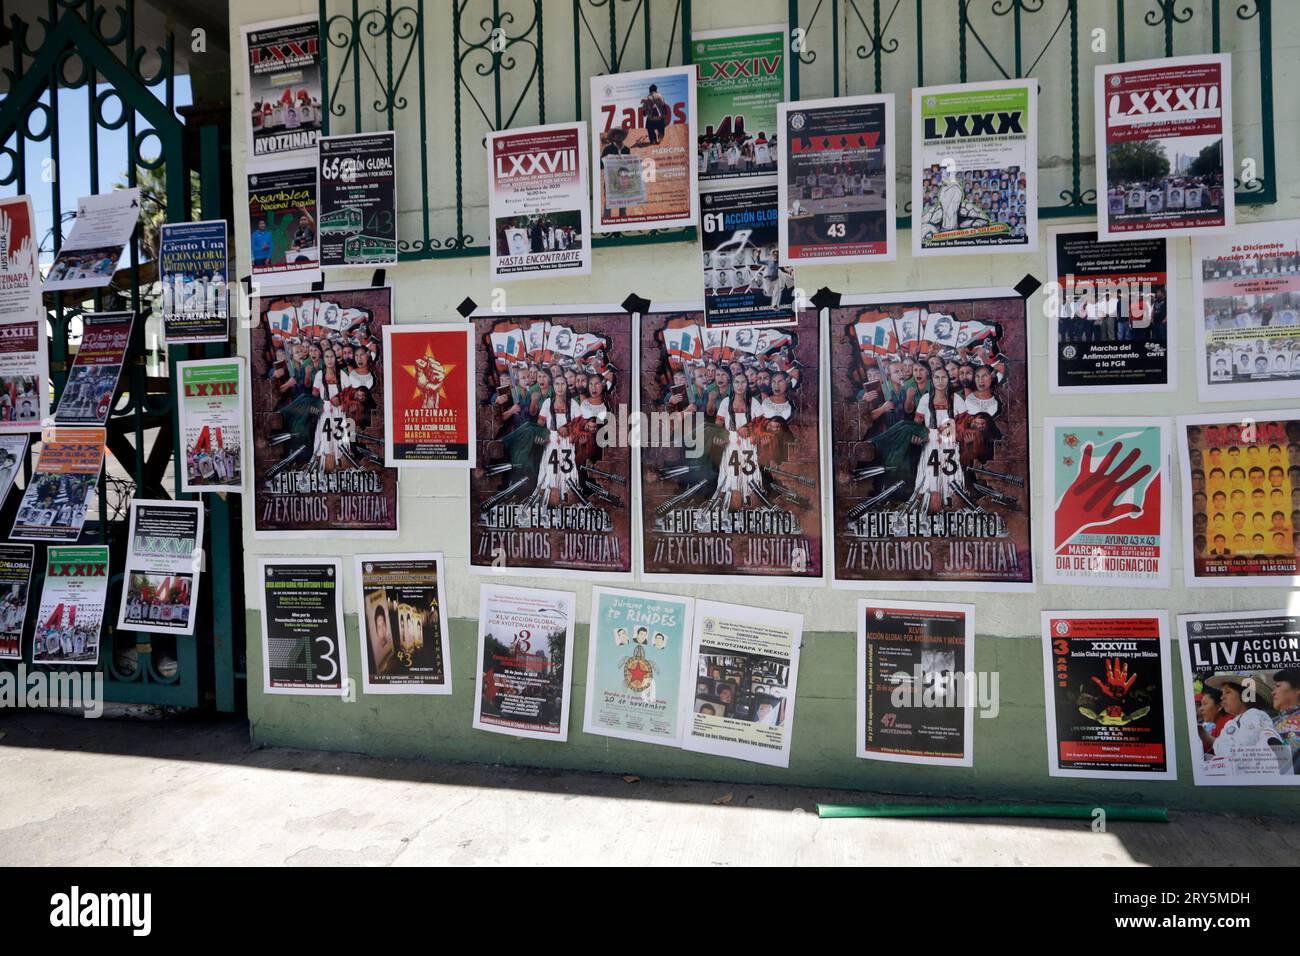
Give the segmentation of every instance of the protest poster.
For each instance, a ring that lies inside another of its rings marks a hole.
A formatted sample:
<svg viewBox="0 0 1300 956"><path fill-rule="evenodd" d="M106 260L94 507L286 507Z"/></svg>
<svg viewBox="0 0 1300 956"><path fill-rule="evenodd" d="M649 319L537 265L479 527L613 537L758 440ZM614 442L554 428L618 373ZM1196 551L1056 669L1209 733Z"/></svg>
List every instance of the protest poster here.
<svg viewBox="0 0 1300 956"><path fill-rule="evenodd" d="M1026 79L927 87L912 89L912 256L1031 252L1037 249L1038 216L1037 79Z"/></svg>
<svg viewBox="0 0 1300 956"><path fill-rule="evenodd" d="M394 132L388 131L319 137L317 194L319 206L320 262L322 268L395 264L398 260L396 193L396 149Z"/></svg>
<svg viewBox="0 0 1300 956"><path fill-rule="evenodd" d="M1192 241L1193 321L1195 326L1198 397L1203 402L1300 397L1300 220L1244 224L1225 236L1195 236Z"/></svg>
<svg viewBox="0 0 1300 956"><path fill-rule="evenodd" d="M694 693L682 695L683 750L788 768L793 734L800 645L803 631L803 615L786 612L700 600L695 603L688 680L695 679Z"/></svg>
<svg viewBox="0 0 1300 956"><path fill-rule="evenodd" d="M31 578L35 560L35 547L30 544L0 543L0 660L21 660L25 619L30 595Z"/></svg>
<svg viewBox="0 0 1300 956"><path fill-rule="evenodd" d="M1053 394L1095 394L1173 391L1176 387L1176 323L1170 320L1175 316L1176 260L1165 237L1144 237L1101 242L1091 226L1056 229L1048 246L1049 275L1045 290L1053 341L1049 353L1049 391Z"/></svg>
<svg viewBox="0 0 1300 956"><path fill-rule="evenodd" d="M1179 615L1180 655L1189 744L1194 783L1199 786L1300 786L1300 618L1287 609Z"/></svg>
<svg viewBox="0 0 1300 956"><path fill-rule="evenodd" d="M98 662L109 576L109 549L106 545L50 547L47 552L46 572L34 631L32 663L94 667Z"/></svg>
<svg viewBox="0 0 1300 956"><path fill-rule="evenodd" d="M473 722L474 729L540 740L566 741L570 706L572 650L575 616L573 593L484 584L480 590L479 624L477 644L476 687Z"/></svg>
<svg viewBox="0 0 1300 956"><path fill-rule="evenodd" d="M48 350L38 250L31 200L27 195L0 199L0 433L37 431L49 414Z"/></svg>
<svg viewBox="0 0 1300 956"><path fill-rule="evenodd" d="M383 327L383 367L393 371L384 378L385 464L390 467L473 468L475 464L474 328L468 323L419 324Z"/></svg>
<svg viewBox="0 0 1300 956"><path fill-rule="evenodd" d="M140 214L140 191L137 186L79 198L73 227L59 248L43 280L43 292L100 288L108 286L112 280L119 260L137 225Z"/></svg>
<svg viewBox="0 0 1300 956"><path fill-rule="evenodd" d="M1027 325L1027 303L1015 290L973 289L846 296L829 313L831 467L833 476L834 584L843 587L1004 591L1033 591Z"/></svg>
<svg viewBox="0 0 1300 956"><path fill-rule="evenodd" d="M696 226L699 213L697 163L691 154L696 137L696 71L692 65L594 76L590 80L590 114L592 118L593 231L600 233Z"/></svg>
<svg viewBox="0 0 1300 956"><path fill-rule="evenodd" d="M93 499L104 461L106 434L103 428L68 428L48 428L43 434L43 441L33 474L27 484L9 536L11 540L75 543L79 539L90 503Z"/></svg>
<svg viewBox="0 0 1300 956"><path fill-rule="evenodd" d="M857 604L857 756L864 759L937 766L973 767L974 694L974 605L862 600Z"/></svg>
<svg viewBox="0 0 1300 956"><path fill-rule="evenodd" d="M1172 561L1170 423L1166 418L1046 418L1043 423L1044 475L1044 579L1046 583L1130 587L1169 587Z"/></svg>
<svg viewBox="0 0 1300 956"><path fill-rule="evenodd" d="M386 370L382 366L382 329L391 323L393 306L391 286L284 292L255 299L256 324L250 332L254 515L255 538L395 537L398 529L397 470L384 465L385 416L382 398Z"/></svg>
<svg viewBox="0 0 1300 956"><path fill-rule="evenodd" d="M264 693L271 694L340 697L348 694L347 648L344 640L342 591L342 560L337 558L315 558L263 557L258 559L261 596L261 620Z"/></svg>
<svg viewBox="0 0 1300 956"><path fill-rule="evenodd" d="M251 158L269 157L313 149L323 127L320 18L314 15L252 24L243 27L247 106L246 140Z"/></svg>
<svg viewBox="0 0 1300 956"><path fill-rule="evenodd" d="M194 633L200 576L205 564L203 548L204 505L197 501L153 501L133 499L130 504L128 549L123 575L123 586L117 624L119 629L151 633L190 635Z"/></svg>
<svg viewBox="0 0 1300 956"><path fill-rule="evenodd" d="M787 265L782 265L779 251L778 224L780 209L775 185L745 185L732 188L718 188L701 196L701 234L705 316L708 327L757 326L786 326L795 324L797 307L794 271Z"/></svg>
<svg viewBox="0 0 1300 956"><path fill-rule="evenodd" d="M785 24L693 32L691 61L697 70L698 133L696 141L698 175L701 186L707 188L717 180L769 178L777 172L778 123L777 109L789 96L786 62L788 36Z"/></svg>
<svg viewBox="0 0 1300 956"><path fill-rule="evenodd" d="M803 309L794 328L706 328L698 304L664 304L639 318L639 420L642 424L639 480L641 569L645 580L709 581L766 586L777 584L819 585L824 581L822 483L820 437L822 379L817 312Z"/></svg>
<svg viewBox="0 0 1300 956"><path fill-rule="evenodd" d="M362 692L368 694L451 695L452 689L442 553L429 552L398 554L360 554L354 556L362 668Z"/></svg>
<svg viewBox="0 0 1300 956"><path fill-rule="evenodd" d="M1230 54L1222 53L1096 65L1094 99L1097 156L1098 236L1103 241L1122 238L1230 233L1235 223Z"/></svg>
<svg viewBox="0 0 1300 956"><path fill-rule="evenodd" d="M108 313L90 313L83 316L83 334L54 412L55 425L105 425L109 417L130 343L135 316L134 312L112 312Z"/></svg>
<svg viewBox="0 0 1300 956"><path fill-rule="evenodd" d="M1042 611L1042 633L1048 758L1050 776L1122 780L1174 780L1178 774L1173 748L1173 697L1167 611Z"/></svg>
<svg viewBox="0 0 1300 956"><path fill-rule="evenodd" d="M575 576L629 577L632 570L632 480L635 450L629 414L633 385L632 318L621 309L601 306L569 306L540 311L527 309L475 314L476 465L470 474L470 571L482 573L523 572L531 576Z"/></svg>
<svg viewBox="0 0 1300 956"><path fill-rule="evenodd" d="M229 259L227 225L225 219L186 223L163 223L160 228L159 264L164 340L167 345L227 341L229 337Z"/></svg>
<svg viewBox="0 0 1300 956"><path fill-rule="evenodd" d="M236 357L177 362L179 432L185 448L184 468L181 477L183 492L241 493L243 489L245 444L243 439L246 387L244 358Z"/></svg>
<svg viewBox="0 0 1300 956"><path fill-rule="evenodd" d="M690 651L692 598L593 586L589 628L584 733L677 747L681 742L683 696L690 693L688 669ZM707 678L698 678L695 693L713 693L717 686Z"/></svg>
<svg viewBox="0 0 1300 956"><path fill-rule="evenodd" d="M587 158L587 126L580 122L499 131L488 134L489 208L492 239L490 274L492 281L591 274L591 234Z"/></svg>
<svg viewBox="0 0 1300 956"><path fill-rule="evenodd" d="M260 286L309 283L320 279L320 249L318 233L318 187L315 160L313 156L305 159L288 159L249 164L247 168L249 248L253 280Z"/></svg>
<svg viewBox="0 0 1300 956"><path fill-rule="evenodd" d="M3 504L15 482L18 472L26 462L26 457L30 436L25 434L0 434L0 504Z"/></svg>

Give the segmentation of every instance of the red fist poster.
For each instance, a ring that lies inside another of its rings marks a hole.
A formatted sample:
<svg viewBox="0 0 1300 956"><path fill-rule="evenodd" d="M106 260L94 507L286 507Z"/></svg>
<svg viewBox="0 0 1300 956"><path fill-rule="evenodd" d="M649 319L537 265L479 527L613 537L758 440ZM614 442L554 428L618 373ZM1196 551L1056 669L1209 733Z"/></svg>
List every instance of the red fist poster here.
<svg viewBox="0 0 1300 956"><path fill-rule="evenodd" d="M474 427L474 405L470 398L473 364L471 327L467 322L385 327L383 342L385 367L391 370L385 381L385 464L391 467L475 467L475 451L471 438Z"/></svg>

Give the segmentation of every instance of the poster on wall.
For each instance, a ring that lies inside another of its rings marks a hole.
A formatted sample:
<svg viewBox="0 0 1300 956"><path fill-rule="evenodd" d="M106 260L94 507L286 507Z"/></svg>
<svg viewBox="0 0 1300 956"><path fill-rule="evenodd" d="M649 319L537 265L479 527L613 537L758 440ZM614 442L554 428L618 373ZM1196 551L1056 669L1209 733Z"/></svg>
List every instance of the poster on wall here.
<svg viewBox="0 0 1300 956"><path fill-rule="evenodd" d="M316 146L323 122L320 25L317 15L247 25L243 29L248 119L246 137L250 158L267 157L311 149Z"/></svg>
<svg viewBox="0 0 1300 956"><path fill-rule="evenodd" d="M1300 582L1300 411L1252 411L1249 415L1220 413L1177 417L1182 475L1182 533L1185 582L1188 587L1287 587Z"/></svg>
<svg viewBox="0 0 1300 956"><path fill-rule="evenodd" d="M166 344L226 342L229 336L228 302L229 274L228 226L225 219L184 223L165 223L160 226L159 262L164 340Z"/></svg>
<svg viewBox="0 0 1300 956"><path fill-rule="evenodd" d="M493 245L490 259L491 281L591 274L591 246L590 206L587 167L587 125L575 122L488 133L489 205Z"/></svg>
<svg viewBox="0 0 1300 956"><path fill-rule="evenodd" d="M0 543L0 660L21 660L23 633L30 593L31 578L35 559L33 545Z"/></svg>
<svg viewBox="0 0 1300 956"><path fill-rule="evenodd" d="M1176 386L1176 323L1170 320L1175 314L1176 261L1166 237L1148 237L1100 242L1094 229L1086 227L1055 230L1048 247L1049 276L1045 291L1053 341L1049 351L1049 389L1052 394L1092 394L1173 391Z"/></svg>
<svg viewBox="0 0 1300 956"><path fill-rule="evenodd" d="M109 578L109 547L97 546L52 547L48 549L45 578L34 630L32 662L36 664L52 664L70 666L93 666L98 663L101 635Z"/></svg>
<svg viewBox="0 0 1300 956"><path fill-rule="evenodd" d="M864 759L937 766L973 766L974 692L974 605L863 600L858 602L857 696L856 755Z"/></svg>
<svg viewBox="0 0 1300 956"><path fill-rule="evenodd" d="M1098 149L1097 182L1099 236L1103 241L1140 235L1165 237L1230 232L1234 226L1231 55L1223 53L1097 65L1095 69L1095 141Z"/></svg>
<svg viewBox="0 0 1300 956"><path fill-rule="evenodd" d="M258 559L262 603L261 616L264 693L273 694L340 697L348 693L347 647L344 640L342 591L342 560L337 558L315 558L264 557Z"/></svg>
<svg viewBox="0 0 1300 956"><path fill-rule="evenodd" d="M105 425L110 414L129 346L135 316L133 312L88 313L83 318L83 335L54 412L55 425Z"/></svg>
<svg viewBox="0 0 1300 956"><path fill-rule="evenodd" d="M1163 611L1088 611L1042 611L1042 632L1049 774L1054 777L1144 780L1176 780L1177 768L1173 750L1173 697L1167 613Z"/></svg>
<svg viewBox="0 0 1300 956"><path fill-rule="evenodd" d="M442 553L366 554L354 556L362 667L362 691L367 694L451 695L452 689Z"/></svg>
<svg viewBox="0 0 1300 956"><path fill-rule="evenodd" d="M203 503L195 501L153 501L134 499L130 504L128 549L123 576L124 584L117 622L118 628L140 632L189 635L194 633L200 577L205 565L203 549Z"/></svg>
<svg viewBox="0 0 1300 956"><path fill-rule="evenodd" d="M248 165L248 205L249 251L254 282L263 286L291 283L310 283L320 279L320 250L318 232L318 210L317 171L313 162L289 159Z"/></svg>
<svg viewBox="0 0 1300 956"><path fill-rule="evenodd" d="M28 194L0 198L0 327L6 327L14 321L32 321L43 314L39 260L39 241L36 237L32 201Z"/></svg>
<svg viewBox="0 0 1300 956"><path fill-rule="evenodd" d="M778 237L779 208L776 185L747 185L719 188L701 196L701 227L705 318L709 327L752 326L784 326L795 324L795 279L793 269L781 264Z"/></svg>
<svg viewBox="0 0 1300 956"><path fill-rule="evenodd" d="M694 693L685 695L682 704L683 746L685 750L788 768L793 734L800 645L802 641L803 616L795 613L706 601L696 601L687 681L696 680Z"/></svg>
<svg viewBox="0 0 1300 956"><path fill-rule="evenodd" d="M323 268L351 266L377 266L398 262L397 233L395 134L391 131L380 132L320 137L319 141L318 180L320 263Z"/></svg>
<svg viewBox="0 0 1300 956"><path fill-rule="evenodd" d="M778 125L782 132L779 154L779 253L781 262L819 265L847 262L893 261L896 257L894 96L888 94L780 104Z"/></svg>
<svg viewBox="0 0 1300 956"><path fill-rule="evenodd" d="M0 433L37 431L49 414L48 349L34 221L30 196L0 198Z"/></svg>
<svg viewBox="0 0 1300 956"><path fill-rule="evenodd" d="M714 581L764 586L778 583L820 585L824 578L820 427L821 368L817 311L801 310L796 326L786 329L746 327L706 329L697 304L674 310L670 304L639 318L639 414L643 423L640 459L641 569L646 580Z"/></svg>
<svg viewBox="0 0 1300 956"><path fill-rule="evenodd" d="M57 428L44 431L42 446L31 478L27 483L10 534L10 540L43 541L73 544L79 539L90 503L94 498L105 456L106 431L102 428Z"/></svg>
<svg viewBox="0 0 1300 956"><path fill-rule="evenodd" d="M1172 562L1170 420L1158 418L1048 418L1043 421L1044 493L1043 572L1045 583L1129 587L1169 587Z"/></svg>
<svg viewBox="0 0 1300 956"><path fill-rule="evenodd" d="M244 477L244 407L246 392L244 358L236 357L177 362L179 432L185 448L185 467L181 474L182 492L242 493Z"/></svg>
<svg viewBox="0 0 1300 956"><path fill-rule="evenodd" d="M25 463L30 435L0 434L0 504L4 503L16 479L18 473Z"/></svg>
<svg viewBox="0 0 1300 956"><path fill-rule="evenodd" d="M697 163L690 153L696 138L696 69L692 65L590 77L590 96L592 124L593 231L602 233L696 226L699 211Z"/></svg>
<svg viewBox="0 0 1300 956"><path fill-rule="evenodd" d="M671 746L681 745L683 684L688 675L693 599L661 594L593 587L589 633L584 728L585 733ZM713 694L717 686L708 678L697 678L695 694Z"/></svg>
<svg viewBox="0 0 1300 956"><path fill-rule="evenodd" d="M1242 225L1229 236L1197 236L1192 243L1198 398L1204 402L1300 397L1300 219Z"/></svg>
<svg viewBox="0 0 1300 956"><path fill-rule="evenodd" d="M392 287L380 287L284 292L255 299L256 323L250 334L255 538L394 537L398 533L398 470L384 466L385 416L383 402L382 331L392 320Z"/></svg>
<svg viewBox="0 0 1300 956"><path fill-rule="evenodd" d="M79 198L73 226L47 271L43 283L44 292L77 289L101 288L110 285L126 244L131 240L140 216L140 191L137 186Z"/></svg>
<svg viewBox="0 0 1300 956"><path fill-rule="evenodd" d="M624 310L595 306L573 306L542 312L524 310L475 316L476 466L470 474L470 570L485 573L518 568L532 576L574 576L630 577L632 569L632 480L635 451L628 409L633 405L632 319Z"/></svg>
<svg viewBox="0 0 1300 956"><path fill-rule="evenodd" d="M1027 302L1014 290L974 289L843 297L840 306L829 311L830 345L831 466L833 470L834 585L862 588L1033 591L1027 328Z"/></svg>
<svg viewBox="0 0 1300 956"><path fill-rule="evenodd" d="M474 327L467 323L436 323L383 327L383 366L393 372L385 377L383 395L385 423L385 464L391 467L475 467Z"/></svg>
<svg viewBox="0 0 1300 956"><path fill-rule="evenodd" d="M566 741L570 703L572 650L575 616L573 593L567 592L485 585L480 590L476 699L474 707L473 728L486 731L541 740Z"/></svg>
<svg viewBox="0 0 1300 956"><path fill-rule="evenodd" d="M1037 79L949 85L912 89L912 251L914 256L1031 252L1037 249L1038 218Z"/></svg>
<svg viewBox="0 0 1300 956"><path fill-rule="evenodd" d="M1300 786L1300 618L1286 609L1178 615L1181 668L1194 783L1199 786Z"/></svg>
<svg viewBox="0 0 1300 956"><path fill-rule="evenodd" d="M771 177L777 170L778 125L776 108L789 97L785 57L788 37L785 24L693 32L691 61L697 70L698 128L696 143L699 182L706 188L714 181L741 178Z"/></svg>

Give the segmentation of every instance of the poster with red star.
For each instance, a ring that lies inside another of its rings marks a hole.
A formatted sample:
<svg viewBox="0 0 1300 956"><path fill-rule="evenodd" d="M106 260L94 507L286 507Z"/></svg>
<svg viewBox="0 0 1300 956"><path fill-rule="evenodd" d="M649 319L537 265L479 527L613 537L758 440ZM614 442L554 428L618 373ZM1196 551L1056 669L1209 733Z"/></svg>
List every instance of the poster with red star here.
<svg viewBox="0 0 1300 956"><path fill-rule="evenodd" d="M383 351L385 367L393 371L385 381L385 464L390 467L453 468L474 468L476 448L472 440L475 406L471 398L473 331L469 323L441 323L383 328Z"/></svg>

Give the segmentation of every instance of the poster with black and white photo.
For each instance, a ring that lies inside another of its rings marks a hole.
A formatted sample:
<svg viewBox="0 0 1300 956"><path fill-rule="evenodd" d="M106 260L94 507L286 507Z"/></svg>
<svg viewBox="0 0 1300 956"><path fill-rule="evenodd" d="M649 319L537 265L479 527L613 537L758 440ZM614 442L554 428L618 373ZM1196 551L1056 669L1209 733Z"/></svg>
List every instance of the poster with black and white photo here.
<svg viewBox="0 0 1300 956"><path fill-rule="evenodd" d="M693 32L691 39L691 62L697 70L698 132L696 139L698 174L701 185L729 179L769 180L776 173L779 123L777 116L778 105L789 98L789 75L786 62L792 41L785 23Z"/></svg>
<svg viewBox="0 0 1300 956"><path fill-rule="evenodd" d="M94 499L105 457L106 432L104 428L65 428L49 428L43 433L41 449L32 476L27 482L10 534L10 539L74 543L79 539L90 502Z"/></svg>
<svg viewBox="0 0 1300 956"><path fill-rule="evenodd" d="M199 584L204 566L203 541L204 512L202 503L197 501L154 501L135 499L130 504L128 550L123 575L123 586L117 624L119 629L152 633L190 635L194 633Z"/></svg>
<svg viewBox="0 0 1300 956"><path fill-rule="evenodd" d="M139 187L132 187L80 198L73 226L46 273L43 283L44 292L105 287L112 281L118 262L138 223L141 211Z"/></svg>
<svg viewBox="0 0 1300 956"><path fill-rule="evenodd" d="M110 414L129 346L135 316L133 312L90 313L83 317L83 332L81 341L54 412L55 425L105 425Z"/></svg>
<svg viewBox="0 0 1300 956"><path fill-rule="evenodd" d="M1176 329L1174 299L1176 284L1176 259L1165 237L1142 237L1101 242L1093 228L1086 226L1055 230L1048 247L1049 276L1045 291L1053 342L1049 350L1049 389L1052 394L1092 394L1173 391L1176 387Z"/></svg>
<svg viewBox="0 0 1300 956"><path fill-rule="evenodd" d="M36 237L32 201L27 195L0 199L0 433L37 431L49 414L48 346L41 292L38 241Z"/></svg>
<svg viewBox="0 0 1300 956"><path fill-rule="evenodd" d="M1049 772L1050 776L1120 780L1174 780L1178 774L1173 749L1173 717L1171 662L1166 611L1087 611L1043 611L1041 615Z"/></svg>
<svg viewBox="0 0 1300 956"><path fill-rule="evenodd" d="M704 308L707 325L712 328L733 326L770 327L796 324L794 269L782 265L779 248L778 225L780 210L776 184L720 188L701 196L701 240L703 253Z"/></svg>
<svg viewBox="0 0 1300 956"><path fill-rule="evenodd" d="M254 281L263 286L290 283L310 283L320 279L320 241L318 233L318 186L315 157L281 160L247 165L249 249Z"/></svg>
<svg viewBox="0 0 1300 956"><path fill-rule="evenodd" d="M1181 643L1180 656L1194 784L1210 786L1300 786L1300 618L1290 609L1178 615Z"/></svg>
<svg viewBox="0 0 1300 956"><path fill-rule="evenodd" d="M88 546L54 547L48 548L45 579L34 631L32 662L36 664L53 664L79 666L93 666L98 663L101 635L109 578L109 547L100 545Z"/></svg>
<svg viewBox="0 0 1300 956"><path fill-rule="evenodd" d="M320 137L319 143L318 176L318 221L320 241L320 263L322 268L392 264L397 262L395 133L381 132Z"/></svg>
<svg viewBox="0 0 1300 956"><path fill-rule="evenodd" d="M229 272L228 225L225 219L185 223L166 223L161 226L159 260L164 340L168 344L179 344L228 341L229 333Z"/></svg>
<svg viewBox="0 0 1300 956"><path fill-rule="evenodd" d="M249 157L268 157L309 150L316 146L322 126L321 28L319 18L312 15L243 26L246 79L247 140Z"/></svg>
<svg viewBox="0 0 1300 956"><path fill-rule="evenodd" d="M29 598L35 548L30 544L0 543L0 660L22 660L22 640Z"/></svg>
<svg viewBox="0 0 1300 956"><path fill-rule="evenodd" d="M25 463L30 436L25 434L19 435L0 434L0 504L3 504L15 482L18 472Z"/></svg>
<svg viewBox="0 0 1300 956"><path fill-rule="evenodd" d="M362 670L362 692L368 694L451 695L452 689L442 553L366 554L354 555Z"/></svg>
<svg viewBox="0 0 1300 956"><path fill-rule="evenodd" d="M261 620L264 693L275 694L342 697L347 693L347 661L343 627L342 578L342 560L338 558L293 558L267 557L258 559L261 596Z"/></svg>

